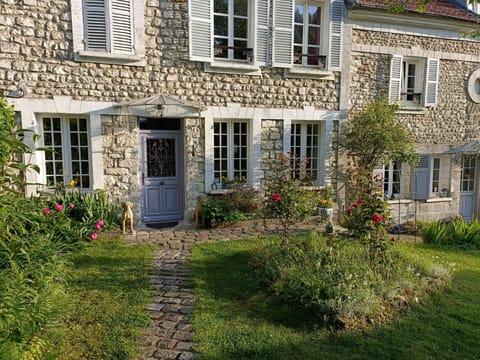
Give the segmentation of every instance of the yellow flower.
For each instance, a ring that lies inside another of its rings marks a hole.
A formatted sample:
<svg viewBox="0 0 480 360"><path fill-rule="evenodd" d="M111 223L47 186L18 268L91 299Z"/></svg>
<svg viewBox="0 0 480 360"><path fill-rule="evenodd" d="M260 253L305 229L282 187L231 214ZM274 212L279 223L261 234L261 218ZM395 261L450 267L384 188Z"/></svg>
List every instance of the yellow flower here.
<svg viewBox="0 0 480 360"><path fill-rule="evenodd" d="M68 184L68 186L73 188L74 187L76 186L78 181L76 179L72 179Z"/></svg>

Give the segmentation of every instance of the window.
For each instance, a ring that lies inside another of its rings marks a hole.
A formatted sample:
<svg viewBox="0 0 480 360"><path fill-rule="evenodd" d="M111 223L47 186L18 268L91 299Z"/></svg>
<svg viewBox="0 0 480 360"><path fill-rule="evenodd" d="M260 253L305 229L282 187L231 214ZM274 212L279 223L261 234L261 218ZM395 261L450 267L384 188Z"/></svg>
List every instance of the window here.
<svg viewBox="0 0 480 360"><path fill-rule="evenodd" d="M399 197L400 193L401 166L401 162L393 161L389 164L384 166L384 170L383 187L384 195L387 199Z"/></svg>
<svg viewBox="0 0 480 360"><path fill-rule="evenodd" d="M290 150L295 162L296 176L302 179L317 181L319 176L319 156L320 134L320 128L319 124L305 123L295 123L291 125L291 146Z"/></svg>
<svg viewBox="0 0 480 360"><path fill-rule="evenodd" d="M432 170L432 178L431 191L436 194L440 192L441 192L440 185L440 158L435 158L433 159Z"/></svg>
<svg viewBox="0 0 480 360"><path fill-rule="evenodd" d="M142 65L139 61L143 58L144 54L144 6L143 1L125 0L72 0L72 24L75 59L81 61L103 62ZM136 32L135 29L142 29Z"/></svg>
<svg viewBox="0 0 480 360"><path fill-rule="evenodd" d="M248 48L249 18L248 0L214 0L214 57L232 60L250 60L252 56L252 49Z"/></svg>
<svg viewBox="0 0 480 360"><path fill-rule="evenodd" d="M89 189L91 186L89 139L88 118L68 116L70 117L42 117L43 129L43 143L45 147L51 149L51 151L45 151L45 168L47 185L66 184L72 180L75 180L80 189Z"/></svg>
<svg viewBox="0 0 480 360"><path fill-rule="evenodd" d="M322 49L323 45L322 36L323 31L322 28L323 23L322 18L323 12L321 6L301 3L297 3L295 6L294 21L294 64L297 64L305 66L320 66L321 68L325 68L326 62L326 57Z"/></svg>
<svg viewBox="0 0 480 360"><path fill-rule="evenodd" d="M476 156L463 156L462 159L461 177L460 190L463 192L473 192L475 189L475 180Z"/></svg>
<svg viewBox="0 0 480 360"><path fill-rule="evenodd" d="M343 2L339 0L323 1L312 0L307 2L301 0L296 2L291 0L278 0L273 2L273 34L272 61L274 66L288 68L290 72L301 71L297 68L301 66L316 68L320 70L341 71L342 39L343 17Z"/></svg>
<svg viewBox="0 0 480 360"><path fill-rule="evenodd" d="M213 133L214 139L214 183L221 183L227 178L231 180L236 179L248 179L248 155L249 151L248 138L248 123L245 121L238 121L229 120L214 122L214 129Z"/></svg>
<svg viewBox="0 0 480 360"><path fill-rule="evenodd" d="M424 106L432 106L436 105L437 101L438 73L439 69L439 60L435 59L415 58L404 58L398 55L393 55L391 61L390 75L389 98L392 101L397 101L404 105L413 107Z"/></svg>
<svg viewBox="0 0 480 360"><path fill-rule="evenodd" d="M242 65L246 68L266 64L268 42L267 37L269 0L189 0L189 52L190 60L212 63L217 66L225 66L227 61L233 62L238 70Z"/></svg>

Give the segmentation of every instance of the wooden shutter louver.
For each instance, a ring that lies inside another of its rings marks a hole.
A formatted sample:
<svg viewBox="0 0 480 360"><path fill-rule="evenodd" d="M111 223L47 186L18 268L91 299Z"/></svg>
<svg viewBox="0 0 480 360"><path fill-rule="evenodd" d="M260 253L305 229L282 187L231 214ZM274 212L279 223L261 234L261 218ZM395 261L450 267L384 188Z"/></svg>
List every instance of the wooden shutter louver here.
<svg viewBox="0 0 480 360"><path fill-rule="evenodd" d="M402 65L403 57L398 55L393 55L391 61L390 75L389 94L389 100L395 102L400 101L401 97L401 85Z"/></svg>
<svg viewBox="0 0 480 360"><path fill-rule="evenodd" d="M430 194L430 165L431 159L430 155L420 155L420 160L412 175L412 199L417 200L424 200L429 198Z"/></svg>
<svg viewBox="0 0 480 360"><path fill-rule="evenodd" d="M435 59L427 58L427 65L425 87L425 106L435 106L437 103L438 78L439 63L439 59Z"/></svg>
<svg viewBox="0 0 480 360"><path fill-rule="evenodd" d="M107 51L107 27L105 1L103 0L84 0L84 16L85 50L98 50Z"/></svg>
<svg viewBox="0 0 480 360"><path fill-rule="evenodd" d="M212 18L212 2L209 0L189 0L189 60L209 62L212 60L213 23Z"/></svg>
<svg viewBox="0 0 480 360"><path fill-rule="evenodd" d="M255 31L254 62L259 65L264 65L268 62L267 56L268 50L267 52L268 40L267 42L268 34L268 0L256 0L256 24Z"/></svg>
<svg viewBox="0 0 480 360"><path fill-rule="evenodd" d="M328 62L328 70L333 71L341 71L342 54L343 12L343 1L339 0L332 0L330 3L330 26L329 39Z"/></svg>
<svg viewBox="0 0 480 360"><path fill-rule="evenodd" d="M291 0L275 0L273 3L273 57L272 66L279 67L290 68L293 64L293 28L294 2Z"/></svg>
<svg viewBox="0 0 480 360"><path fill-rule="evenodd" d="M112 48L113 52L126 52L131 53L133 50L133 46L132 5L131 0L112 0L111 5L111 24L112 22L111 30Z"/></svg>

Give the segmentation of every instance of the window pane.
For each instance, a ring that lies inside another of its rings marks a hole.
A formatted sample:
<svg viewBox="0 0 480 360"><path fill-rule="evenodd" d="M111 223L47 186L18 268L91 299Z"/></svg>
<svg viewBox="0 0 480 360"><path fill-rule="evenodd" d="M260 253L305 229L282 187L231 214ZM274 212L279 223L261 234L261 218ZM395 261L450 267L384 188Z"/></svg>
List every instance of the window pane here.
<svg viewBox="0 0 480 360"><path fill-rule="evenodd" d="M80 145L79 144L78 137L77 133L71 133L70 136L71 145L74 146Z"/></svg>
<svg viewBox="0 0 480 360"><path fill-rule="evenodd" d="M308 58L308 65L319 65L319 58L318 56L320 55L318 47L309 47L308 50L309 57Z"/></svg>
<svg viewBox="0 0 480 360"><path fill-rule="evenodd" d="M79 149L77 148L71 148L71 156L72 160L79 160Z"/></svg>
<svg viewBox="0 0 480 360"><path fill-rule="evenodd" d="M247 58L247 53L245 49L247 48L247 42L245 41L235 40L234 42L234 46L236 49L234 52L234 57L235 59L239 59L246 60Z"/></svg>
<svg viewBox="0 0 480 360"><path fill-rule="evenodd" d="M235 0L234 3L234 15L244 16L248 16L248 0Z"/></svg>
<svg viewBox="0 0 480 360"><path fill-rule="evenodd" d="M302 44L303 42L303 26L299 25L295 25L294 30L294 43L297 44ZM300 54L301 52L301 47L300 49ZM297 52L296 50L295 52Z"/></svg>
<svg viewBox="0 0 480 360"><path fill-rule="evenodd" d="M48 146L51 145L52 145L52 137L51 133L45 133L44 136L44 145Z"/></svg>
<svg viewBox="0 0 480 360"><path fill-rule="evenodd" d="M46 165L46 174L48 175L53 174L53 163L51 162L47 162Z"/></svg>
<svg viewBox="0 0 480 360"><path fill-rule="evenodd" d="M51 126L51 119L49 118L44 118L43 121L43 127L44 131L50 131L52 127Z"/></svg>
<svg viewBox="0 0 480 360"><path fill-rule="evenodd" d="M320 28L318 27L309 27L309 37L308 44L311 45L316 45L318 46L320 44L321 36Z"/></svg>
<svg viewBox="0 0 480 360"><path fill-rule="evenodd" d="M55 171L55 174L63 174L63 163L59 162L56 162L54 167Z"/></svg>
<svg viewBox="0 0 480 360"><path fill-rule="evenodd" d="M86 133L80 133L80 144L83 146L87 146L88 144L88 137Z"/></svg>
<svg viewBox="0 0 480 360"><path fill-rule="evenodd" d="M248 20L243 18L235 18L234 21L234 36L237 38L241 38L245 39L247 38L248 30Z"/></svg>
<svg viewBox="0 0 480 360"><path fill-rule="evenodd" d="M228 17L219 15L215 15L214 18L214 35L227 36L228 36Z"/></svg>
<svg viewBox="0 0 480 360"><path fill-rule="evenodd" d="M56 131L60 131L61 129L61 122L59 118L54 118L52 119L53 123L53 130Z"/></svg>
<svg viewBox="0 0 480 360"><path fill-rule="evenodd" d="M61 145L62 143L61 138L61 134L59 133L54 133L53 136L53 144L56 145Z"/></svg>
<svg viewBox="0 0 480 360"><path fill-rule="evenodd" d="M80 150L80 152L81 160L85 160L84 161L89 159L88 152L88 148L86 147L82 147Z"/></svg>
<svg viewBox="0 0 480 360"><path fill-rule="evenodd" d="M80 126L79 127L80 131L85 131L86 133L87 129L87 119L83 118L80 118L79 120L79 124Z"/></svg>
<svg viewBox="0 0 480 360"><path fill-rule="evenodd" d="M218 58L228 58L228 39L223 39L215 38L214 45L215 45L214 56Z"/></svg>
<svg viewBox="0 0 480 360"><path fill-rule="evenodd" d="M294 63L297 64L302 64L302 47L298 46L295 46L294 49Z"/></svg>
<svg viewBox="0 0 480 360"><path fill-rule="evenodd" d="M303 4L296 4L295 7L295 17L294 21L298 23L303 23L304 15L304 8Z"/></svg>
<svg viewBox="0 0 480 360"><path fill-rule="evenodd" d="M215 0L214 3L214 12L218 13L222 13L227 14L228 12L228 0Z"/></svg>
<svg viewBox="0 0 480 360"><path fill-rule="evenodd" d="M90 177L88 176L82 176L81 179L81 187L84 188L89 188L90 186Z"/></svg>
<svg viewBox="0 0 480 360"><path fill-rule="evenodd" d="M309 24L321 25L321 7L315 6L309 6Z"/></svg>
<svg viewBox="0 0 480 360"><path fill-rule="evenodd" d="M70 131L73 131L74 132L78 131L77 120L78 119L70 119Z"/></svg>
<svg viewBox="0 0 480 360"><path fill-rule="evenodd" d="M86 161L82 161L81 164L81 173L84 174L88 174L89 172L89 163Z"/></svg>

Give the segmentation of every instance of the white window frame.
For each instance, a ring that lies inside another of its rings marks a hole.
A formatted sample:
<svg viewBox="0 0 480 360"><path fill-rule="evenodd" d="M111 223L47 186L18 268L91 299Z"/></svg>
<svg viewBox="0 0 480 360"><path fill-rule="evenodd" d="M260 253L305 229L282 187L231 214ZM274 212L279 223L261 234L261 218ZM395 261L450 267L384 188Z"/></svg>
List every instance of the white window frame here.
<svg viewBox="0 0 480 360"><path fill-rule="evenodd" d="M312 46L319 48L319 55L324 57L323 61L319 60L319 65L308 65L308 56L302 56L301 64L295 62L295 50L293 50L294 54L294 67L305 67L326 70L328 54L327 56L328 48L328 39L327 35L329 30L328 27L329 23L328 12L328 7L325 3L312 0L313 1L295 1L294 6L294 14L297 6L303 6L303 23L297 23L294 16L293 24L294 28L293 33L293 48L300 46L302 47L302 55L308 54L308 48L309 48L308 39L309 27L316 27L320 28L320 43ZM308 21L308 10L309 6L318 6L321 10L321 16L320 25L311 25ZM303 26L303 34L302 36L303 40L302 44L298 43L295 43L295 25L299 25Z"/></svg>
<svg viewBox="0 0 480 360"><path fill-rule="evenodd" d="M132 40L133 52L128 52L107 50L103 51L86 49L85 38L85 21L83 0L71 0L72 25L74 56L75 61L86 62L116 64L121 64L133 66L145 66L145 47L144 40L145 36L144 19L144 1L132 0ZM110 26L111 21L109 16L107 16L107 26ZM105 0L108 4L107 8L110 9L111 0ZM107 34L107 47L110 46Z"/></svg>
<svg viewBox="0 0 480 360"><path fill-rule="evenodd" d="M251 131L249 121L244 119L214 119L213 125L220 123L227 123L227 158L226 156L227 164L227 169L221 169L222 172L226 171L227 177L231 180L235 179L236 175L236 172L246 173L247 183L251 184L251 171L250 167L251 157ZM246 146L246 169L235 169L234 166L235 159L234 148L236 146L234 143L234 123L241 123L246 125L246 144L242 144L242 146ZM213 132L212 147L213 155L212 153L213 165L213 183L218 184L222 184L221 173L217 178L215 174L218 170L215 169L215 162L218 160L215 156L215 138L216 134L214 129ZM223 144L219 145L223 147Z"/></svg>
<svg viewBox="0 0 480 360"><path fill-rule="evenodd" d="M292 121L291 126L292 127L291 131L290 150L294 159L296 163L299 161L305 161L307 154L307 140L308 136L314 137L313 135L308 133L308 126L316 126L318 131L316 135L317 139L317 143L316 147L317 155L315 162L315 166L316 176L312 179L317 186L321 181L321 175L322 171L321 166L322 157L321 153L322 145L322 125L320 122L298 121ZM300 144L297 144L294 137L296 135L293 130L293 126L300 126ZM294 151L296 147L300 147L300 153L298 157L296 155ZM300 174L301 178L306 174ZM306 167L308 168L308 164Z"/></svg>
<svg viewBox="0 0 480 360"><path fill-rule="evenodd" d="M382 186L384 197L387 199L395 198L399 198L401 193L402 166L401 162L395 162L393 161L383 166L383 179L382 183L383 187ZM393 193L394 183L398 183L399 193ZM398 182L393 181L394 175L393 177L395 171L399 174L399 178ZM395 165L397 165L399 169L395 169ZM387 176L387 170L388 172L388 179Z"/></svg>
<svg viewBox="0 0 480 360"><path fill-rule="evenodd" d="M431 171L430 192L431 196L435 196L441 193L442 191L441 187L442 183L442 167L441 162L442 164L441 158L437 156L432 156L431 161Z"/></svg>
<svg viewBox="0 0 480 360"><path fill-rule="evenodd" d="M63 164L63 174L60 175L63 177L63 185L68 184L71 180L78 179L78 176L88 175L89 179L89 186L87 187L81 186L81 180L78 185L81 191L90 191L93 187L92 155L91 129L89 116L68 114L40 114L40 126L42 137L42 146L49 148L50 145L45 144L44 123L45 119L60 119L61 128L59 132L61 135L62 159L61 160ZM79 174L73 174L72 163L73 163L72 152L70 121L71 118L78 119L85 119L87 127L86 132L87 139L88 165L88 174L84 174L79 165ZM44 166L45 182L48 185L57 185L56 180L51 184L48 183L48 176L46 169L46 164L50 161L46 159L47 155L45 154ZM59 174L55 174L53 175L60 176Z"/></svg>
<svg viewBox="0 0 480 360"><path fill-rule="evenodd" d="M415 107L422 106L423 100L425 95L422 89L424 88L425 80L423 68L424 69L426 65L425 59L419 58L403 58L402 66L401 91L401 101L406 105ZM409 76L408 69L410 65L415 65L415 72L413 76L414 81L414 85L413 89L407 88L408 80Z"/></svg>

